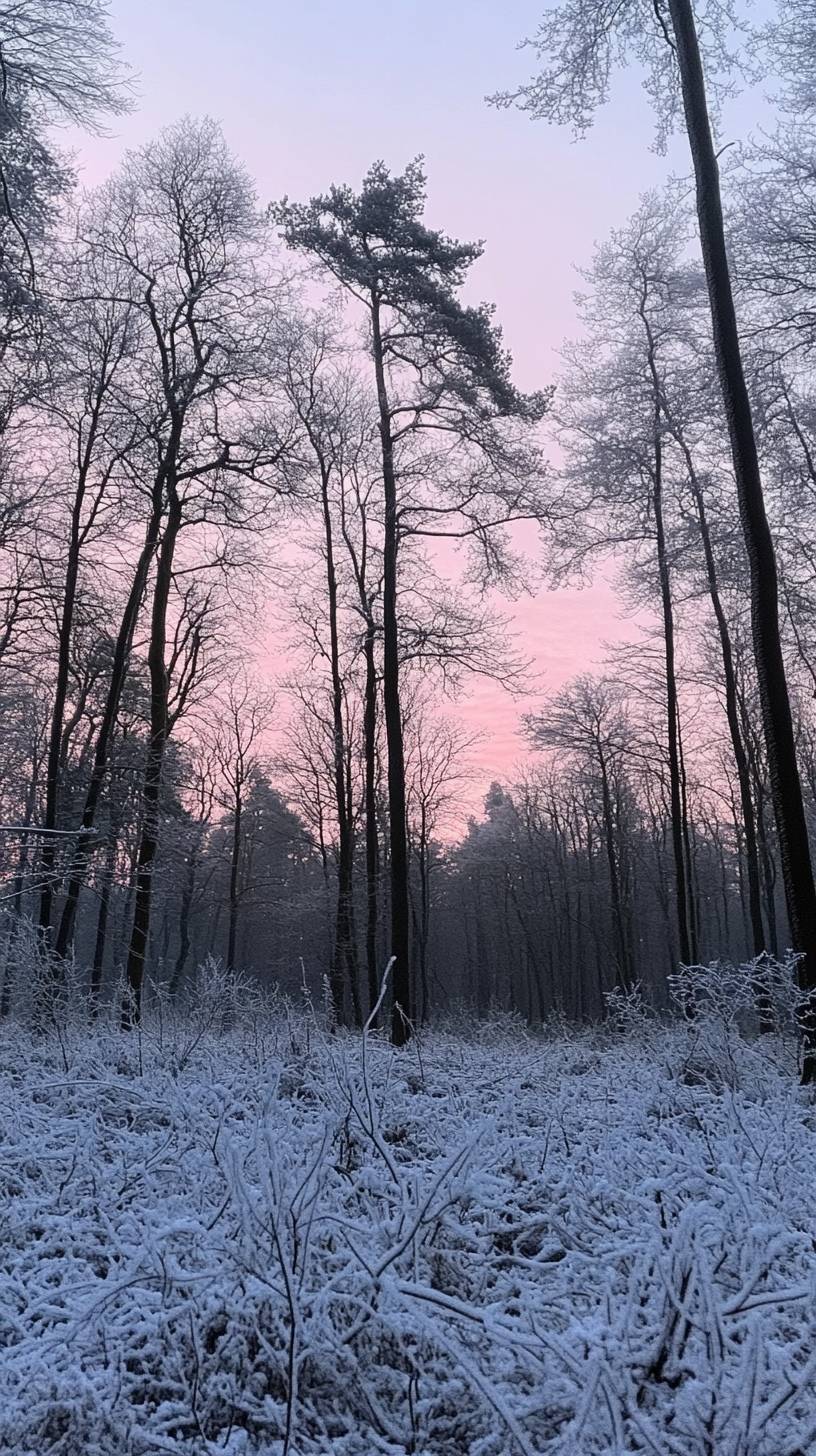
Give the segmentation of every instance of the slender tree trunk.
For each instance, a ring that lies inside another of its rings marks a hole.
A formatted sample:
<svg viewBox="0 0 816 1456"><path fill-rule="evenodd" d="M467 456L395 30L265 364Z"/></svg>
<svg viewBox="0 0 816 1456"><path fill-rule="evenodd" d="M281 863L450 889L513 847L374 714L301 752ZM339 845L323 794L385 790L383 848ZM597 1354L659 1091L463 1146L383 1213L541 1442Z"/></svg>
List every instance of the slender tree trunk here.
<svg viewBox="0 0 816 1456"><path fill-rule="evenodd" d="M727 419L744 537L750 572L753 639L769 768L789 922L795 948L800 952L799 985L812 999L803 1017L803 1082L816 1083L816 1004L816 895L779 625L777 564L764 501L751 409L744 373L725 239L718 166L711 129L699 46L691 0L668 0L682 89L685 117L695 172L699 226L720 380Z"/></svg>
<svg viewBox="0 0 816 1456"><path fill-rule="evenodd" d="M652 823L652 843L654 852L656 892L666 933L667 967L667 974L671 974L675 968L676 948L673 932L672 916L670 910L670 897L667 872L665 862L665 829L661 828L662 820L653 808L650 815ZM665 798L665 786L661 790L661 798Z"/></svg>
<svg viewBox="0 0 816 1456"><path fill-rule="evenodd" d="M391 909L391 954L394 958L392 1040L399 1047L409 1039L411 1015L410 931L405 770L400 688L397 595L398 516L396 479L390 409L386 385L378 299L372 298L373 349L377 388L385 502L383 578L383 699L387 741Z"/></svg>
<svg viewBox="0 0 816 1456"><path fill-rule="evenodd" d="M681 962L688 965L693 963L692 940L689 925L689 908L684 839L678 728L679 712L676 677L673 609L663 516L662 471L662 441L656 433L652 501L655 519L657 559L660 583L666 674L666 701L671 830L675 875L675 899ZM656 407L656 421L659 429L659 403Z"/></svg>
<svg viewBox="0 0 816 1456"><path fill-rule="evenodd" d="M631 987L631 975L624 921L615 840L615 830L607 765L603 751L599 748L605 845L608 866L617 968L616 983L624 992Z"/></svg>
<svg viewBox="0 0 816 1456"><path fill-rule="evenodd" d="M52 707L46 765L46 785L43 827L49 832L44 839L40 860L42 884L39 907L39 926L45 935L50 936L56 861L56 844L53 832L58 826L58 807L63 723L67 696L80 549L80 523L83 492L77 489L69 538L62 610L58 637L57 668Z"/></svg>
<svg viewBox="0 0 816 1456"><path fill-rule="evenodd" d="M580 866L581 851L580 838L580 827L577 823L575 813L570 813L567 821L569 832L569 845L575 879L575 959L571 972L575 987L574 1000L576 1020L581 1021L585 1019L585 962L586 956L584 948L584 914L582 885L584 879Z"/></svg>
<svg viewBox="0 0 816 1456"><path fill-rule="evenodd" d="M359 599L359 608L366 627L362 647L365 667L363 704L363 739L366 885L366 968L368 1011L372 1013L378 999L380 987L378 948L380 845L377 818L377 683L376 650L377 627L374 615L374 605L377 593L368 589L368 528L366 508L358 494L358 506L362 537L359 550L352 541L348 531L344 496L341 492L341 531L350 557ZM350 768L347 777L351 785ZM356 932L352 938L356 947ZM356 981L356 957L355 953L355 985Z"/></svg>
<svg viewBox="0 0 816 1456"><path fill-rule="evenodd" d="M775 959L779 957L779 942L776 909L776 876L766 820L764 799L760 791L758 799L757 825L765 904L765 913L768 930L768 948Z"/></svg>
<svg viewBox="0 0 816 1456"><path fill-rule="evenodd" d="M422 1001L421 1024L426 1025L430 1016L430 997L428 967L428 960L430 937L430 872L428 846L425 840L425 832L423 828L419 859L420 885L420 913L419 966Z"/></svg>
<svg viewBox="0 0 816 1456"><path fill-rule="evenodd" d="M366 952L369 1012L373 1010L379 995L379 973L377 943L378 919L378 897L380 862L376 791L377 766L376 725L377 716L375 642L375 627L373 619L368 618L364 646L365 664L364 737L366 891Z"/></svg>
<svg viewBox="0 0 816 1456"><path fill-rule="evenodd" d="M639 310L647 340L647 360L653 389L654 429L652 479L652 503L655 519L656 549L662 608L666 679L667 738L670 784L670 814L675 873L675 897L681 960L687 966L696 960L693 924L692 893L683 789L679 713L675 659L675 630L670 574L666 545L663 511L663 441L662 432L665 403L657 361L657 351L648 310L650 281L644 273Z"/></svg>
<svg viewBox="0 0 816 1456"><path fill-rule="evenodd" d="M228 928L226 960L226 969L231 972L235 971L240 895L240 866L242 823L242 791L237 779L237 770L233 810L233 826L230 862Z"/></svg>
<svg viewBox="0 0 816 1456"><path fill-rule="evenodd" d="M356 949L353 936L354 852L353 831L348 792L344 713L344 698L339 649L337 581L334 554L334 536L329 493L329 470L321 461L321 490L328 600L330 663L332 690L333 762L335 803L338 826L338 884L333 961L335 972L334 987L335 1013L339 1023L344 1020L344 994L340 978L344 966L352 1005L359 1008ZM355 1009L355 1018L359 1021L359 1010Z"/></svg>
<svg viewBox="0 0 816 1456"><path fill-rule="evenodd" d="M109 837L103 869L90 984L90 1001L91 1015L95 1018L98 1014L101 998L112 889L114 878L117 846L118 826L111 824L109 831Z"/></svg>
<svg viewBox="0 0 816 1456"><path fill-rule="evenodd" d="M688 788L683 741L682 727L678 712L677 727L677 743L681 798L681 823L683 839L687 904L687 919L692 961L696 964L699 960L700 911L695 852L694 828L689 816L688 795Z"/></svg>
<svg viewBox="0 0 816 1456"><path fill-rule="evenodd" d="M165 658L168 608L172 579L174 553L181 524L181 508L177 495L173 491L163 539L160 547L154 587L148 659L150 679L150 733L142 791L142 822L137 859L134 912L126 966L127 992L123 1005L122 1020L125 1029L140 1020L141 1000L150 925L154 869L158 850L161 788L165 748L168 737L168 678Z"/></svg>

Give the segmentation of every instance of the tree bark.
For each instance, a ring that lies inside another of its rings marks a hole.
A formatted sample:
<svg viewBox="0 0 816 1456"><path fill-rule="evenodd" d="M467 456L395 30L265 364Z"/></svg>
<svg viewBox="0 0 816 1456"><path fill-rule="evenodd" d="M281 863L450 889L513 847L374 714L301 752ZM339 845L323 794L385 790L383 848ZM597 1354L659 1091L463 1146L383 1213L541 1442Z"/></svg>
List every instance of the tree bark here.
<svg viewBox="0 0 816 1456"><path fill-rule="evenodd" d="M238 777L240 770L237 770L233 809L233 824L230 861L228 930L226 960L226 969L231 972L235 972L240 895L239 887L243 804L242 799L242 788Z"/></svg>
<svg viewBox="0 0 816 1456"><path fill-rule="evenodd" d="M375 624L370 616L367 621L364 649L365 663L364 736L366 894L366 953L369 1011L373 1011L379 996L379 973L377 949L378 915L378 897L380 862L376 791L377 765L376 732L377 706L377 680L375 654Z"/></svg>
<svg viewBox="0 0 816 1456"><path fill-rule="evenodd" d="M101 999L109 920L110 905L114 875L117 843L116 832L111 827L109 842L103 869L92 966L89 993L91 1016L97 1018Z"/></svg>
<svg viewBox="0 0 816 1456"><path fill-rule="evenodd" d="M323 519L328 601L330 661L332 696L333 762L335 803L338 825L338 888L335 927L332 982L335 1015L341 1024L344 1019L344 996L343 967L356 1020L360 1021L357 958L353 932L354 843L351 807L349 802L350 778L347 774L343 684L341 671L338 624L338 594L334 552L334 536L329 493L329 469L321 460L321 499Z"/></svg>
<svg viewBox="0 0 816 1456"><path fill-rule="evenodd" d="M387 742L391 906L391 955L394 959L393 984L392 1042L399 1047L409 1040L411 1019L410 928L405 771L402 716L400 699L397 594L398 518L396 480L390 410L385 375L379 301L375 295L372 299L373 350L378 398L385 506L383 600L383 700Z"/></svg>
<svg viewBox="0 0 816 1456"><path fill-rule="evenodd" d="M142 791L142 822L137 860L134 913L126 966L127 989L122 1011L122 1024L125 1029L138 1022L141 1014L141 1000L151 915L153 876L158 849L160 804L164 756L168 735L168 683L165 657L168 607L172 580L174 554L182 519L180 503L175 489L171 489L169 510L164 534L159 552L152 604L148 664L150 679L150 733Z"/></svg>
<svg viewBox="0 0 816 1456"><path fill-rule="evenodd" d="M658 433L655 440L655 455L652 500L655 519L657 560L660 584L665 656L667 733L671 829L675 876L675 897L680 955L683 964L690 965L694 961L692 936L689 921L689 903L684 838L678 724L679 711L676 679L673 606L663 518L662 475L662 443Z"/></svg>

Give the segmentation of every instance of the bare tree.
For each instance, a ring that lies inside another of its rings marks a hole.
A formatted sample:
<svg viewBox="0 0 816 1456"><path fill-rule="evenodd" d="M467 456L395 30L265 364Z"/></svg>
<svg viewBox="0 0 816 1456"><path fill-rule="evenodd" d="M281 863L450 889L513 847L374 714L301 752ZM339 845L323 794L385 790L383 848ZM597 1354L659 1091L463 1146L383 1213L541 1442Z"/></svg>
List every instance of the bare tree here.
<svg viewBox="0 0 816 1456"><path fill-rule="evenodd" d="M144 800L133 923L127 969L130 1002L124 1015L138 1015L150 919L152 878L158 844L158 810L164 752L169 733L168 617L181 533L196 527L207 545L207 530L222 534L260 516L264 506L247 493L250 485L267 482L284 446L277 433L268 398L273 312L268 304L271 282L258 265L263 236L251 187L212 124L185 122L127 160L122 173L99 196L88 230L99 253L113 260L129 279L128 297L141 316L144 343L136 369L141 394L130 396L153 460L153 480L161 517L151 598L148 660L151 688L151 726L143 790Z"/></svg>

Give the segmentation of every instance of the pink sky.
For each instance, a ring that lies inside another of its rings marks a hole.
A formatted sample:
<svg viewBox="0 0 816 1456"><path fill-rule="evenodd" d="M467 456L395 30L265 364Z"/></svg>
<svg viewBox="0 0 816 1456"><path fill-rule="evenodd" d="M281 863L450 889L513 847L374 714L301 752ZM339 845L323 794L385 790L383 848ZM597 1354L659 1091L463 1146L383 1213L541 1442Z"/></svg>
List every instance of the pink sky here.
<svg viewBox="0 0 816 1456"><path fill-rule="evenodd" d="M635 74L624 76L589 138L581 143L512 111L498 113L484 103L483 95L526 78L532 57L514 48L536 25L543 0L298 0L112 0L112 20L125 57L138 76L139 106L108 138L75 141L84 181L91 186L115 167L125 147L138 145L183 113L212 115L222 123L228 142L257 180L262 200L306 197L335 181L357 182L376 157L398 170L415 154L424 153L429 179L429 220L454 236L486 239L486 254L474 270L474 293L496 303L521 388L534 389L553 381L560 341L574 329L575 265L588 262L594 242L625 221L642 190L687 167L684 143L675 142L668 160L649 151L654 125ZM514 605L515 619L547 691L600 662L604 642L632 634L632 623L620 622L613 592L602 582L591 589L545 592ZM524 748L516 733L520 706L483 681L458 710L461 718L490 732L477 754L471 802L475 807L491 777L507 777ZM744 132L747 118L736 110L734 125Z"/></svg>

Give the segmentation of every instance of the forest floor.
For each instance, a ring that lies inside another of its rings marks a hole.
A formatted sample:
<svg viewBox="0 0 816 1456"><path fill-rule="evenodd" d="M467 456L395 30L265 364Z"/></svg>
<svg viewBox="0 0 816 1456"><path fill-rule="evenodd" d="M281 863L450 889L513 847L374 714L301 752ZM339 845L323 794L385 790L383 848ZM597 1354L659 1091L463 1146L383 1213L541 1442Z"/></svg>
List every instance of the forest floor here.
<svg viewBox="0 0 816 1456"><path fill-rule="evenodd" d="M816 1447L816 1105L797 1086L790 1042L744 1042L732 1027L706 1026L531 1034L512 1022L492 1022L470 1036L437 1030L397 1054L378 1036L326 1035L306 1015L240 1016L226 1029L200 1011L131 1036L76 1025L37 1041L18 1026L0 1031L0 1451L20 1456L140 1456L144 1453L313 1456L502 1456L506 1453L560 1453L564 1456L808 1456Z"/></svg>

